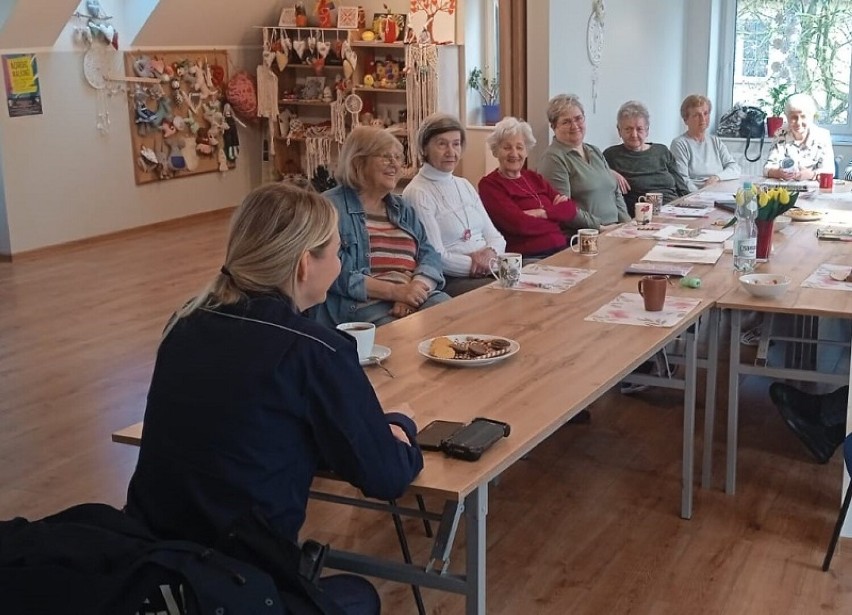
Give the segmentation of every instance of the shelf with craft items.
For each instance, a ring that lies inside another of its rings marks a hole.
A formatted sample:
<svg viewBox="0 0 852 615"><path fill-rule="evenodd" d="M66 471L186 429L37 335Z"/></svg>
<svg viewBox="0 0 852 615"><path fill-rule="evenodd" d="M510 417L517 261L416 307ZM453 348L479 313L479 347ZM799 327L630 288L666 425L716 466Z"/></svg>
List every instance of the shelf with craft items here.
<svg viewBox="0 0 852 615"><path fill-rule="evenodd" d="M277 80L277 103L279 118L274 127L273 136L272 161L277 175L283 177L300 174L309 175L312 168L311 148L328 149L333 157L337 149L332 141L330 129L332 106L338 91L348 92L348 80L353 71L351 62L345 62L351 29L286 26L255 26L263 32L264 63L268 65ZM354 53L349 49L349 57L354 59Z"/></svg>

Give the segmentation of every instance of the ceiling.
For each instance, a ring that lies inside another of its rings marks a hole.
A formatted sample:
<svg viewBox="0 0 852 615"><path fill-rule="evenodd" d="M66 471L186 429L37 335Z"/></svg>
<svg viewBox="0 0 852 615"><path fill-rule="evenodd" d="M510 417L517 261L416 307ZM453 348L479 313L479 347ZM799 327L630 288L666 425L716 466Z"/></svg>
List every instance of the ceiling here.
<svg viewBox="0 0 852 615"><path fill-rule="evenodd" d="M252 26L277 24L281 3L268 0L160 0L100 0L104 11L114 18L112 22L120 34L120 47L202 47L259 46L260 35ZM75 12L85 13L85 0L0 0L0 49L53 48L72 19Z"/></svg>

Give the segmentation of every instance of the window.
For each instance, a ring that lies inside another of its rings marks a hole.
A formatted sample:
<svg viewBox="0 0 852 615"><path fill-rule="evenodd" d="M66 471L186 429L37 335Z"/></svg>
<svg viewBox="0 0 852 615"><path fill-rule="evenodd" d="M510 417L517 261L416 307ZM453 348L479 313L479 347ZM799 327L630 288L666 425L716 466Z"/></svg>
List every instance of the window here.
<svg viewBox="0 0 852 615"><path fill-rule="evenodd" d="M721 95L726 101L755 105L770 111L767 103L770 87L788 83L788 92L806 92L813 96L819 108L817 122L834 133L852 135L852 116L850 112L850 75L852 71L852 0L726 0L727 27L728 53L734 55L725 64L730 72L726 77L730 84ZM721 113L731 106L722 104Z"/></svg>

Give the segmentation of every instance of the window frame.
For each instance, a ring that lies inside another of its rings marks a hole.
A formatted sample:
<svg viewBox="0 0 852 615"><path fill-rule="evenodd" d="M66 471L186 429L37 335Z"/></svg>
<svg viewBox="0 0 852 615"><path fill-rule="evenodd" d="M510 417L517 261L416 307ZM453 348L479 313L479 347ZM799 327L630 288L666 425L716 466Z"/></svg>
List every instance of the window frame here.
<svg viewBox="0 0 852 615"><path fill-rule="evenodd" d="M735 64L737 0L721 0L719 36L719 61L717 73L718 84L717 95L715 103L717 121L733 104L733 88ZM833 142L852 143L852 66L850 66L850 77L847 98L848 109L847 114L847 121L845 125L837 124L826 125L822 123L818 124L831 132Z"/></svg>

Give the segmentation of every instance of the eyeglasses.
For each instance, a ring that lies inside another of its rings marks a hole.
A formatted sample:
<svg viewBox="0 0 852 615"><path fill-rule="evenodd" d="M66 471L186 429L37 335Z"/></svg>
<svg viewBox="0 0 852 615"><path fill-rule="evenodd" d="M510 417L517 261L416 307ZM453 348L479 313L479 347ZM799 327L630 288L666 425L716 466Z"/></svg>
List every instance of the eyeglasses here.
<svg viewBox="0 0 852 615"><path fill-rule="evenodd" d="M557 126L579 126L584 124L584 115L580 114L573 117L567 117L559 118L557 122Z"/></svg>
<svg viewBox="0 0 852 615"><path fill-rule="evenodd" d="M389 167L393 165L401 166L404 160L403 156L399 154L386 153L382 154L373 156L375 158L383 160L385 166Z"/></svg>

